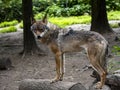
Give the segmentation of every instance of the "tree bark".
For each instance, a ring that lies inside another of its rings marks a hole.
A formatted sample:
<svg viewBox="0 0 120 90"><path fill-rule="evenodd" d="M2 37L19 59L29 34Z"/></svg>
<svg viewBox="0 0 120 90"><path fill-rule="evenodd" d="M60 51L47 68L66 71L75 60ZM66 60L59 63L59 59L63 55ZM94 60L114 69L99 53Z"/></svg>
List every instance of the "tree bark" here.
<svg viewBox="0 0 120 90"><path fill-rule="evenodd" d="M91 27L91 31L95 31L101 33L101 34L105 33L112 32L112 30L108 22L106 10L106 4L105 0L91 0L92 12L92 16Z"/></svg>
<svg viewBox="0 0 120 90"><path fill-rule="evenodd" d="M86 90L86 88L82 85L80 83L68 82L59 82L61 81L54 83L50 83L50 80L42 80L38 79L40 80L28 79L26 80L25 80L20 83L19 90Z"/></svg>
<svg viewBox="0 0 120 90"><path fill-rule="evenodd" d="M30 29L31 25L31 19L33 18L32 9L32 0L22 0L23 12L23 23L24 29L23 27L24 31L23 33L24 35L23 34L24 40L24 47L23 54L35 52L38 50L39 50L34 37L33 33L31 31L31 27Z"/></svg>

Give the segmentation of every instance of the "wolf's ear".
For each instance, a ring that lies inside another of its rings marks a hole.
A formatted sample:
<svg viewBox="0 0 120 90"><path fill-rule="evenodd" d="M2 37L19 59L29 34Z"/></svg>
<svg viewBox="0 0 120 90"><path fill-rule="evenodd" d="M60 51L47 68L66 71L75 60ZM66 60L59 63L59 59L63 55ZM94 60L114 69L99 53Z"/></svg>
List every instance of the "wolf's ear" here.
<svg viewBox="0 0 120 90"><path fill-rule="evenodd" d="M49 10L47 10L42 20L43 22L43 23L47 24L48 23L47 16Z"/></svg>
<svg viewBox="0 0 120 90"><path fill-rule="evenodd" d="M32 25L36 22L35 18L32 18L31 16L31 25Z"/></svg>

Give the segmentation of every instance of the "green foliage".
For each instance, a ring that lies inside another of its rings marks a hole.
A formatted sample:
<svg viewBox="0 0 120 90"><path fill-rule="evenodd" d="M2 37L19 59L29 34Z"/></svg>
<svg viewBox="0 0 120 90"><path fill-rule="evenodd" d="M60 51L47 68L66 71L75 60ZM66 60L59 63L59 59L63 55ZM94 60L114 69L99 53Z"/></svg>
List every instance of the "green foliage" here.
<svg viewBox="0 0 120 90"><path fill-rule="evenodd" d="M120 11L110 11L108 14L108 19L111 20L120 20Z"/></svg>
<svg viewBox="0 0 120 90"><path fill-rule="evenodd" d="M90 14L91 12L90 13L91 9L90 11L91 6L90 4L90 0L68 0L68 3L67 0L33 0L33 13L36 14L37 14L44 11L49 8L50 8L50 16L60 16L58 17L65 16L77 16L82 15L87 13ZM10 21L15 19L19 21L23 20L22 19L22 0L0 0L0 22L5 21ZM120 1L118 0L106 0L106 2L107 6L106 6L108 11L118 10L119 12L120 8L120 3L119 5Z"/></svg>
<svg viewBox="0 0 120 90"><path fill-rule="evenodd" d="M58 6L55 4L53 5L48 7L47 9L49 9L49 15L52 16L61 16L61 14L62 8Z"/></svg>
<svg viewBox="0 0 120 90"><path fill-rule="evenodd" d="M35 15L35 19L41 19L43 17L44 13L39 13Z"/></svg>
<svg viewBox="0 0 120 90"><path fill-rule="evenodd" d="M19 25L20 28L23 28L23 21L21 21Z"/></svg>
<svg viewBox="0 0 120 90"><path fill-rule="evenodd" d="M119 27L118 23L113 23L109 25L113 28L118 28Z"/></svg>
<svg viewBox="0 0 120 90"><path fill-rule="evenodd" d="M114 45L116 46L113 46L112 52L116 54L116 55L120 55L120 46Z"/></svg>
<svg viewBox="0 0 120 90"><path fill-rule="evenodd" d="M22 0L0 0L0 10L1 8L0 13L0 22L4 21L8 21L16 19L17 20L23 19L22 18Z"/></svg>
<svg viewBox="0 0 120 90"><path fill-rule="evenodd" d="M91 17L87 15L83 16L81 16L75 17L76 16L68 17L53 17L49 18L49 21L63 28L64 27L68 25L77 24L81 23L82 24L86 24L90 23Z"/></svg>
<svg viewBox="0 0 120 90"><path fill-rule="evenodd" d="M115 10L120 10L120 1L118 0L106 0L106 7L108 11Z"/></svg>
<svg viewBox="0 0 120 90"><path fill-rule="evenodd" d="M15 32L17 31L17 28L14 26L9 26L11 27L4 28L0 30L0 33L4 33Z"/></svg>
<svg viewBox="0 0 120 90"><path fill-rule="evenodd" d="M40 12L45 10L47 7L51 5L51 3L47 0L33 0L33 13L36 14Z"/></svg>
<svg viewBox="0 0 120 90"><path fill-rule="evenodd" d="M14 21L7 22L7 21L0 23L0 28L7 27L8 26L12 26L18 24L18 21L16 20L12 20Z"/></svg>
<svg viewBox="0 0 120 90"><path fill-rule="evenodd" d="M73 7L69 8L70 7L64 8L60 7L55 4L53 5L48 7L47 9L49 9L49 15L52 16L60 16L58 17L63 16L75 16L82 15L86 13L90 13L90 5L80 4L82 5L74 5Z"/></svg>
<svg viewBox="0 0 120 90"><path fill-rule="evenodd" d="M68 25L77 24L89 24L91 21L91 16L89 15L84 15L80 16L76 16L62 17L50 17L49 15L49 21L61 27L64 27ZM108 12L108 16L109 18L107 19L112 20L116 20L116 19L120 20L119 17L120 19L120 14L119 16L120 12L118 11L111 11L113 12ZM35 17L37 19L41 19L43 17L44 13L42 12L43 13L36 14ZM119 26L118 25L116 22L115 24L111 24L110 23L111 27L115 28ZM118 17L115 16L118 15Z"/></svg>

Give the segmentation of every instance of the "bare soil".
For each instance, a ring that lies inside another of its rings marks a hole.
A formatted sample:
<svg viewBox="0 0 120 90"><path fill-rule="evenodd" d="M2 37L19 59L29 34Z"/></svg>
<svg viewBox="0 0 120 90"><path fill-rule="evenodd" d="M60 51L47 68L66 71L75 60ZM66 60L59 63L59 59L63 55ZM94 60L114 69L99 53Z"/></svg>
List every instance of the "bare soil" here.
<svg viewBox="0 0 120 90"><path fill-rule="evenodd" d="M55 72L55 63L54 56L47 47L48 46L43 45L40 43L38 43L39 47L45 51L46 53L46 55L42 55L44 56L34 54L32 55L26 55L23 59L22 57L19 53L23 50L23 34L21 31L17 31L19 32L4 34L0 34L0 58L5 57L7 57L11 59L13 67L8 70L1 70L0 73L0 90L18 90L19 82L25 79L53 79L56 73ZM63 81L78 82L82 83L87 89L92 83L96 79L90 76L92 73L93 69L92 68L88 68L85 66L89 65L89 61L87 57L85 52L83 51L84 52L72 53L67 53L66 56L65 66L66 64L64 79ZM113 45L120 45L120 41L116 41L114 40L115 38L114 34L109 34L105 35L105 37L109 42L110 47L110 51L112 49ZM116 62L120 62L120 57L112 53L112 57L110 58L108 58L108 63L109 61ZM120 65L116 65L117 70L119 68L120 70ZM110 67L111 70L114 67Z"/></svg>

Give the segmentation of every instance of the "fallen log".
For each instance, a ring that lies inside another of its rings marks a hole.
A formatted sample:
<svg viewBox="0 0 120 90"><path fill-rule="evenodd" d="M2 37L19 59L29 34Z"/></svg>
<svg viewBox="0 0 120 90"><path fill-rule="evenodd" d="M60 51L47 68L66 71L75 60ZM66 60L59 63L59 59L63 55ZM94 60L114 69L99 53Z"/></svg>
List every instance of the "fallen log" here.
<svg viewBox="0 0 120 90"><path fill-rule="evenodd" d="M29 79L22 81L19 86L19 90L86 90L86 89L81 83L67 82L60 81L55 83L51 83L50 80L45 80L37 79L39 80L32 79Z"/></svg>

